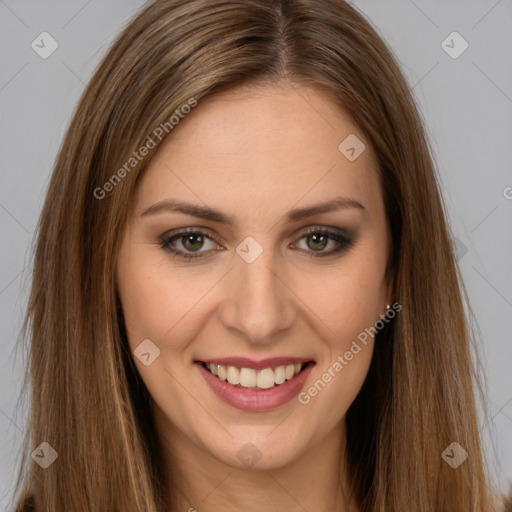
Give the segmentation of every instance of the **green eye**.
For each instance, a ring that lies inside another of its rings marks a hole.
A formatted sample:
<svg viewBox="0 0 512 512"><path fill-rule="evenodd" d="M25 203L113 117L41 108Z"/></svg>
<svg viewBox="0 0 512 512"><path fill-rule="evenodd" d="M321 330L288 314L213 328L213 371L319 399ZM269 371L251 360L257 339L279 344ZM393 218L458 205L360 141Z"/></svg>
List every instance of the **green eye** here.
<svg viewBox="0 0 512 512"><path fill-rule="evenodd" d="M170 237L163 238L161 244L162 248L170 252L178 257L188 259L201 257L203 252L208 252L199 250L204 246L206 240L213 242L213 239L207 234L201 231L189 230L184 230ZM178 249L174 247L175 242L179 242L185 250Z"/></svg>
<svg viewBox="0 0 512 512"><path fill-rule="evenodd" d="M306 239L306 255L313 257L325 257L339 252L353 245L353 241L341 232L324 229L313 228L304 234L303 235L300 240ZM326 252L324 249L328 246L329 242L333 242L339 246ZM307 249L312 249L309 252Z"/></svg>
<svg viewBox="0 0 512 512"><path fill-rule="evenodd" d="M202 231L191 228L187 228L169 236L162 237L161 242L161 247L175 256L179 258L186 259L198 258L203 257L205 253L211 252L211 250L202 250L207 242L211 242L215 247L215 242L209 234ZM335 231L325 228L321 229L317 227L311 229L302 235L299 241L306 240L306 248L299 248L310 257L326 257L340 252L353 245L352 240L340 231ZM327 251L325 250L329 243L335 243L335 248ZM181 248L176 246L177 243L181 244ZM212 250L218 250L213 247Z"/></svg>

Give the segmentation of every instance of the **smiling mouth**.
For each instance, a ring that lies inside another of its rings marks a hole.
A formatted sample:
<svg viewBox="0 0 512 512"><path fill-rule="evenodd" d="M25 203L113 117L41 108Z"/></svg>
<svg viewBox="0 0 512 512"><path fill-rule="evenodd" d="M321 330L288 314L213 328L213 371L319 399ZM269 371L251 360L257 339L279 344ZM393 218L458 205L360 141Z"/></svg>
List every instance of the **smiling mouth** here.
<svg viewBox="0 0 512 512"><path fill-rule="evenodd" d="M313 361L302 363L298 363L265 368L260 370L256 370L252 368L229 366L213 363L199 362L204 368L219 379L228 383L235 387L256 390L267 390L273 388L291 380L304 370L307 366L315 364Z"/></svg>

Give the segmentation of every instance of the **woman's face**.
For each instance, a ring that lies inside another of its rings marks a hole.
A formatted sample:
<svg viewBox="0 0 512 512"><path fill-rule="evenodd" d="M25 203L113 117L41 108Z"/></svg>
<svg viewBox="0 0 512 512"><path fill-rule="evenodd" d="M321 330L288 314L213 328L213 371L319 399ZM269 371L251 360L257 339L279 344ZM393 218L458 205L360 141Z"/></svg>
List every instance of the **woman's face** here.
<svg viewBox="0 0 512 512"><path fill-rule="evenodd" d="M358 393L368 372L374 341L365 329L375 326L391 299L385 275L389 237L375 155L356 124L320 90L282 84L257 88L239 88L200 102L162 143L139 183L118 259L117 278L129 342L137 368L154 401L156 426L166 445L185 456L189 447L234 467L273 468L289 463L343 427L344 415Z"/></svg>

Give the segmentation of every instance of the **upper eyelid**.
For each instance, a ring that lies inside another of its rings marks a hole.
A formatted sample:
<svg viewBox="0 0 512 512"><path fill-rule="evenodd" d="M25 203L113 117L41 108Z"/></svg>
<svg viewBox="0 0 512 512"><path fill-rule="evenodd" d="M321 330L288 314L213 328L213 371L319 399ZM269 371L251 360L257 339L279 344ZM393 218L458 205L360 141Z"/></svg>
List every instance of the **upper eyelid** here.
<svg viewBox="0 0 512 512"><path fill-rule="evenodd" d="M160 238L165 238L167 239L179 236L183 234L192 233L198 233L206 235L215 241L218 237L208 228L199 226L195 227L190 227L179 228L164 233ZM329 226L318 224L319 225L312 224L314 225L307 226L299 230L300 232L299 236L303 236L312 231L333 231L344 235L348 237L349 233L347 230L339 227Z"/></svg>
<svg viewBox="0 0 512 512"><path fill-rule="evenodd" d="M211 234L211 232L207 228L195 227L191 228L183 228L164 233L160 238L160 239L164 241L168 241L174 239L178 239L188 234L199 234L203 235L218 244L217 237Z"/></svg>

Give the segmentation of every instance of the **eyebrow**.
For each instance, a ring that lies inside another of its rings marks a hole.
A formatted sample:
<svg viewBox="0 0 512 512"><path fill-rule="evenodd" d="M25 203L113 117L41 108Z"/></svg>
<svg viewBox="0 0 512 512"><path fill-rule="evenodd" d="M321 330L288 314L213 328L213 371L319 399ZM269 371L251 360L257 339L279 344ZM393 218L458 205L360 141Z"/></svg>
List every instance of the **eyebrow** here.
<svg viewBox="0 0 512 512"><path fill-rule="evenodd" d="M162 213L180 213L227 225L227 226L234 227L238 226L238 219L236 216L227 214L213 208L180 201L173 199L165 199L148 207L141 215L140 217L156 215ZM336 211L343 209L356 208L366 213L365 207L359 202L353 199L346 197L337 197L328 201L314 205L290 210L285 216L285 222L292 223L318 214Z"/></svg>

